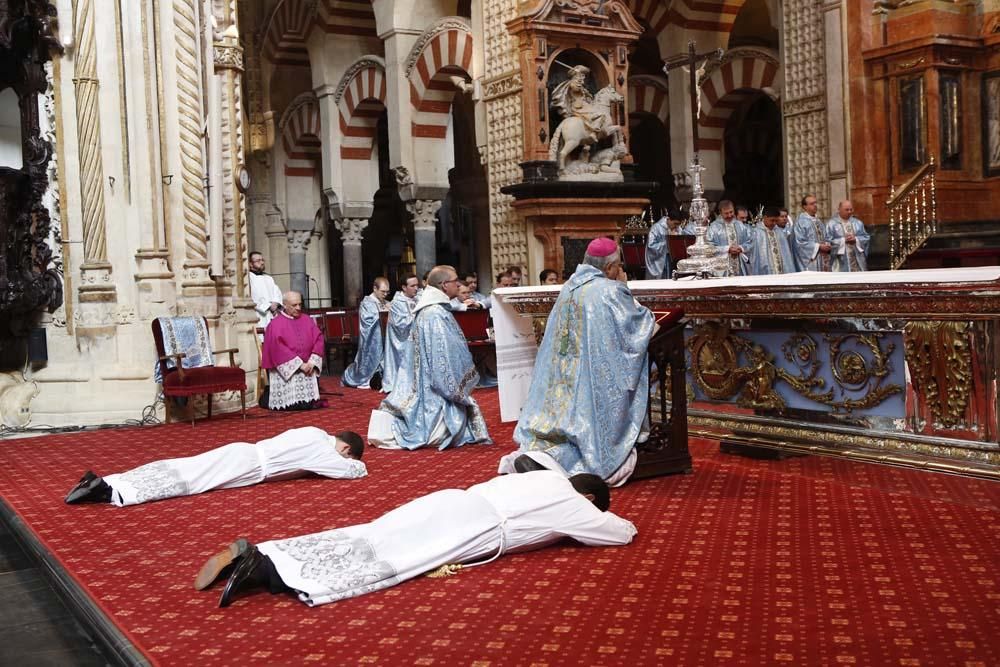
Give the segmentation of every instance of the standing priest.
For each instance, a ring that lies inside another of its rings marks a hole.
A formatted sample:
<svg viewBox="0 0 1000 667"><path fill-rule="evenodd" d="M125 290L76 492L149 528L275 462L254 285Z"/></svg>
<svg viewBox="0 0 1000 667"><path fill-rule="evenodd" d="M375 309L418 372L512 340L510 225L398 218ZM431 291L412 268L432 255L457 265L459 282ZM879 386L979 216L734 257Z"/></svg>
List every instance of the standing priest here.
<svg viewBox="0 0 1000 667"><path fill-rule="evenodd" d="M833 270L840 272L861 272L867 270L867 258L870 236L861 220L853 216L854 209L850 200L843 200L838 206L838 212L827 224L827 234L833 249Z"/></svg>
<svg viewBox="0 0 1000 667"><path fill-rule="evenodd" d="M781 218L778 207L766 207L763 212L763 222L756 225L751 231L754 237L753 246L753 254L751 263L753 275L769 275L795 272L797 270L790 246L787 234L778 224Z"/></svg>
<svg viewBox="0 0 1000 667"><path fill-rule="evenodd" d="M288 291L283 296L283 308L267 327L263 343L261 367L268 369L269 391L266 407L273 410L284 409L312 409L319 401L318 377L322 369L324 351L324 337L311 317L302 315L302 295L297 291Z"/></svg>
<svg viewBox="0 0 1000 667"><path fill-rule="evenodd" d="M649 397L647 347L654 330L654 314L636 302L625 282L619 248L613 240L598 237L588 245L584 259L562 289L548 319L542 343L537 355L531 386L513 436L520 450L501 459L500 472L513 472L513 460L525 453L547 468L564 471L568 474L593 473L612 484L624 484L635 465L635 445L643 426Z"/></svg>
<svg viewBox="0 0 1000 667"><path fill-rule="evenodd" d="M389 310L387 298L389 284L387 279L380 276L375 279L372 292L363 299L359 307L359 341L355 361L343 372L342 381L344 386L368 389L377 373L382 366L384 349L380 314ZM375 389L381 389L381 377L375 383Z"/></svg>
<svg viewBox="0 0 1000 667"><path fill-rule="evenodd" d="M471 395L479 380L466 340L448 304L458 293L458 276L453 266L440 265L430 271L427 288L422 292L415 309L415 319L411 332L411 344L407 349L395 379L393 390L373 412L368 435L369 441L381 447L413 449L434 445L440 449L472 443L491 443L485 421L478 405Z"/></svg>
<svg viewBox="0 0 1000 667"><path fill-rule="evenodd" d="M411 274L406 277L400 290L396 292L391 302L387 326L383 368L382 392L390 393L394 386L399 367L405 357L405 350L410 344L410 331L413 323L416 303L415 296L419 285L417 275Z"/></svg>

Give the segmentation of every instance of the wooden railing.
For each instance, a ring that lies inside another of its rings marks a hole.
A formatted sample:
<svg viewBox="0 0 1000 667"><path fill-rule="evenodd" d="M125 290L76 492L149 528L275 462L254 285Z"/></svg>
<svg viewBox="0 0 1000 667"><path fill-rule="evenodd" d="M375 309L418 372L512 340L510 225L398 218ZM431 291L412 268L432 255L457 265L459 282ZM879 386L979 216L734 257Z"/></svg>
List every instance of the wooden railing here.
<svg viewBox="0 0 1000 667"><path fill-rule="evenodd" d="M911 178L898 189L892 186L886 204L889 214L890 248L890 267L897 270L937 229L936 190L936 166L933 156L929 162L921 167Z"/></svg>

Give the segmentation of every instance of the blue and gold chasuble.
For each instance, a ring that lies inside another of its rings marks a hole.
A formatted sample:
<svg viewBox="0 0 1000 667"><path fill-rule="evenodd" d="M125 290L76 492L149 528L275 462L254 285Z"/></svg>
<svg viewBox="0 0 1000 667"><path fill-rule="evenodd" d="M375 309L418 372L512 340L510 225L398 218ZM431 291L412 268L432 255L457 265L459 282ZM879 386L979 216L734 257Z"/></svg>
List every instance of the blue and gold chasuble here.
<svg viewBox="0 0 1000 667"><path fill-rule="evenodd" d="M406 346L395 378L393 391L382 401L379 409L393 415L392 433L396 444L405 449L415 449L425 446L435 446L440 449L472 443L491 443L485 421L478 405L471 395L479 380L466 340L448 305L448 298L438 288L426 288L417 302L415 319L410 334L410 344Z"/></svg>
<svg viewBox="0 0 1000 667"><path fill-rule="evenodd" d="M646 414L649 395L647 348L654 326L654 317L648 309L637 304L625 283L608 279L600 270L588 265L580 265L564 285L547 321L544 338L537 356L531 386L514 434L521 451L543 451L556 460L569 474L592 473L606 479L626 460L638 437Z"/></svg>

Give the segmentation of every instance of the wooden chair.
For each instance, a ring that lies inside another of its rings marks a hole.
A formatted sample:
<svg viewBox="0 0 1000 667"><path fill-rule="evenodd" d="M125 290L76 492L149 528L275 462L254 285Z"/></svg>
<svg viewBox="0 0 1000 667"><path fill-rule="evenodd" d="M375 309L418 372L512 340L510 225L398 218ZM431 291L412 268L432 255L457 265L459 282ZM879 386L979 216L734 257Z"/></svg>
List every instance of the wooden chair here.
<svg viewBox="0 0 1000 667"><path fill-rule="evenodd" d="M246 380L244 371L235 365L236 348L215 351L211 354L229 353L230 366L206 366L194 368L184 368L181 361L186 355L182 353L167 355L165 349L160 317L152 321L152 332L157 352L162 381L166 412L166 423L171 423L173 398L207 394L207 416L211 419L212 409L212 394L225 391L240 390L243 417L246 417ZM175 368L169 368L167 362L173 360ZM194 426L194 412L192 408L191 421Z"/></svg>
<svg viewBox="0 0 1000 667"><path fill-rule="evenodd" d="M322 330L325 338L325 346L326 366L332 369L331 356L338 351L342 354L343 368L347 367L356 352L359 339L359 320L357 310L343 310L341 311L331 311L324 313Z"/></svg>

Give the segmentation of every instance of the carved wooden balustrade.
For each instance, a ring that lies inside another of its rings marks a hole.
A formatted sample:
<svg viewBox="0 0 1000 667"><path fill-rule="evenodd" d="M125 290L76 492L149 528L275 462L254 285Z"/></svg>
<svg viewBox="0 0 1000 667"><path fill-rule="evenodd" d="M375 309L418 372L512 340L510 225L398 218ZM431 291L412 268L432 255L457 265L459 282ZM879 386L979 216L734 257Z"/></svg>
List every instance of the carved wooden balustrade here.
<svg viewBox="0 0 1000 667"><path fill-rule="evenodd" d="M898 190L893 186L886 204L889 214L890 242L890 265L892 269L899 269L910 255L917 251L937 230L936 189L936 166L933 156L929 162L925 164L905 183Z"/></svg>

